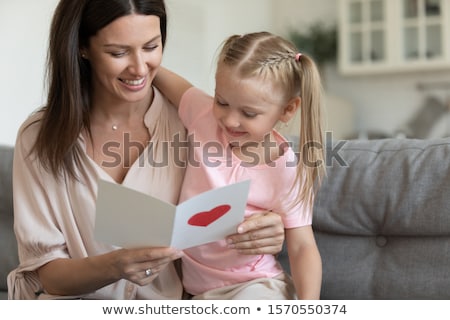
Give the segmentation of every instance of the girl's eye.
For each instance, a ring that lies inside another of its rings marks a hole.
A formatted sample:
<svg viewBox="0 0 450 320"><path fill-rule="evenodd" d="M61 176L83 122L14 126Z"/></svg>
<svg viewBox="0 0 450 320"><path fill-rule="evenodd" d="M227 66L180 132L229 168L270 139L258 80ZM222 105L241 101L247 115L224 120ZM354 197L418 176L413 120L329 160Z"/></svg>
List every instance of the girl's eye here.
<svg viewBox="0 0 450 320"><path fill-rule="evenodd" d="M257 113L253 112L243 111L244 116L248 118L255 118L257 115Z"/></svg>
<svg viewBox="0 0 450 320"><path fill-rule="evenodd" d="M227 103L216 99L216 101L215 101L217 105L222 106L227 106L228 104Z"/></svg>

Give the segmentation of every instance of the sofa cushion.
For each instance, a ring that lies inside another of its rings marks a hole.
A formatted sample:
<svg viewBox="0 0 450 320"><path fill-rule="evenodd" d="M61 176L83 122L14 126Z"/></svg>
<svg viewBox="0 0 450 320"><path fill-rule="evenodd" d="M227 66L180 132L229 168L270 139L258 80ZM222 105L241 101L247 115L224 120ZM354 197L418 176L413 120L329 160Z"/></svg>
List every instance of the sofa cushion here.
<svg viewBox="0 0 450 320"><path fill-rule="evenodd" d="M450 139L428 140L387 139L363 141L359 140L335 143L333 152L328 152L332 157L327 176L316 198L313 225L323 263L323 275L322 298L327 299L450 299L450 279L447 274L450 263Z"/></svg>
<svg viewBox="0 0 450 320"><path fill-rule="evenodd" d="M13 229L13 211L12 188L12 171L13 147L7 146L0 146L0 245L0 291L3 295L7 290L6 278L9 272L18 265L17 245Z"/></svg>

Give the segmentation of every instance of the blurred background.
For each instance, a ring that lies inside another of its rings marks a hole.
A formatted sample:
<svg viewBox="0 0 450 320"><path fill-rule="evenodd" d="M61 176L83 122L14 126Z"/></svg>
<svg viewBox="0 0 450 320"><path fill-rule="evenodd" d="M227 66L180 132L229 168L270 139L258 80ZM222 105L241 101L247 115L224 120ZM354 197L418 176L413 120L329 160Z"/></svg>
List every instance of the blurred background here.
<svg viewBox="0 0 450 320"><path fill-rule="evenodd" d="M222 41L231 34L265 30L291 39L301 51L310 54L319 65L324 85L325 128L332 133L334 139L373 139L394 137L429 138L450 136L450 0L197 0L166 0L169 22L169 33L163 64L186 77L197 86L210 93L214 91L215 56ZM30 112L45 103L44 69L48 32L52 13L59 0L0 0L0 36L2 40L0 66L4 73L0 86L2 105L0 113L0 143L13 145L18 128ZM297 134L298 122L292 121L288 128L283 129L285 134Z"/></svg>

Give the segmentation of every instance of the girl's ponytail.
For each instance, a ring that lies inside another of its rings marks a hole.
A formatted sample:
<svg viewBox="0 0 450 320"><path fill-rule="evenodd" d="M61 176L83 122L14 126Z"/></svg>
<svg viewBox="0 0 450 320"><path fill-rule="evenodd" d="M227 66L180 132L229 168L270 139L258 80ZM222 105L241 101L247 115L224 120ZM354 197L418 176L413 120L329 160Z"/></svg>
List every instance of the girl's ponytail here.
<svg viewBox="0 0 450 320"><path fill-rule="evenodd" d="M299 66L298 70L299 74L301 91L300 130L299 134L300 136L299 147L300 155L298 165L297 178L304 183L305 186L300 193L298 197L312 207L314 199L314 194L320 185L322 178L325 174L324 151L324 145L322 127L322 110L321 112L322 103L321 99L322 93L322 88L320 76L318 69L314 61L308 56L304 54L296 54L295 59Z"/></svg>

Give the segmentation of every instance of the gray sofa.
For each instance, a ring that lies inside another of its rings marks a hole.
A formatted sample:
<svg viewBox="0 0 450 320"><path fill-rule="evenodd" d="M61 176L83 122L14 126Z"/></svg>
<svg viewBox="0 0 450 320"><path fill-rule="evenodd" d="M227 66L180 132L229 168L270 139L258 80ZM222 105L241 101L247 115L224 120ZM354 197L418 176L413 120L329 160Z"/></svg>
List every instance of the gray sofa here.
<svg viewBox="0 0 450 320"><path fill-rule="evenodd" d="M450 139L428 141L424 140L386 140L362 142L348 142L341 154L349 166L345 167L335 164L329 171L329 175L317 199L313 224L317 233L317 239L323 260L324 272L322 295L323 299L450 299Z"/></svg>
<svg viewBox="0 0 450 320"><path fill-rule="evenodd" d="M356 140L336 142L327 154L328 173L315 202L313 225L323 264L323 280L321 299L394 299L398 300L415 299L450 299L450 167L450 139L429 140L385 139L360 141ZM286 266L286 252L279 257Z"/></svg>
<svg viewBox="0 0 450 320"><path fill-rule="evenodd" d="M13 147L7 146L0 146L0 299L7 299L7 287L6 278L10 270L11 270L17 265L18 261L17 246L13 230L13 212L12 189L12 171Z"/></svg>
<svg viewBox="0 0 450 320"><path fill-rule="evenodd" d="M450 299L450 280L448 276L450 265L450 139L429 140L387 139L379 140L336 142L327 154L328 174L316 199L313 224L323 263L322 299ZM6 298L6 275L17 263L17 249L12 227L13 214L11 194L11 166L13 149L9 147L0 147L0 298ZM286 251L279 255L280 262L288 269Z"/></svg>

